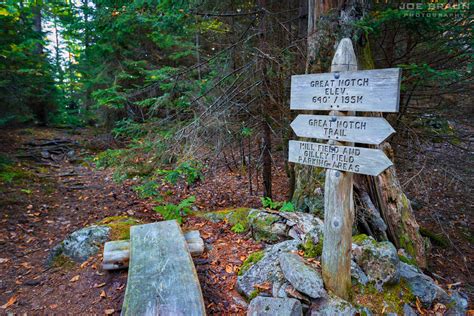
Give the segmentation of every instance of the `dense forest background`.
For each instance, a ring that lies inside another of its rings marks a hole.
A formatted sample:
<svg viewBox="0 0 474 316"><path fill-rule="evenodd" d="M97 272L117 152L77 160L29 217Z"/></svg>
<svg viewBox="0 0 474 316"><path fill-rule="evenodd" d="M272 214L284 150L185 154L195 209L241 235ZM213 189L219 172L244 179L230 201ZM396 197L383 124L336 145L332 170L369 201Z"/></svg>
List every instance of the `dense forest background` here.
<svg viewBox="0 0 474 316"><path fill-rule="evenodd" d="M367 233L379 240L390 240L396 247L405 249L423 269L430 269L439 281L464 286L471 297L474 292L470 263L473 259L472 200L473 143L474 139L472 95L473 61L472 14L468 2L426 2L420 7L403 6L403 1L317 0L276 1L206 0L179 1L165 0L134 0L124 1L90 0L48 1L0 1L0 127L5 140L0 140L5 153L0 153L0 193L4 199L25 194L25 202L0 202L10 207L11 214L35 203L26 200L43 198L32 193L30 183L37 182L45 197L52 192L41 181L51 176L87 178L71 189L60 183L67 192L96 188L76 201L84 212L67 213L80 223L95 220L102 210L116 216L109 204L118 204L128 211L134 204L123 206L117 197L122 194L130 200L127 187L156 213L142 213L148 219L182 219L193 212L235 207L261 207L283 211L302 210L324 218L324 170L288 164L288 140L297 139L289 125L298 113L289 108L291 75L329 72L336 45L345 36L352 40L360 69L402 68L402 80L399 113L383 115L398 132L380 147L396 165L379 177L355 176L355 233ZM52 156L37 149L41 140L49 147L52 138L73 147L77 138L85 149L61 153L73 166L72 173ZM107 171L121 190L109 187ZM246 232L244 226L232 225L232 233ZM22 168L39 177L29 179ZM93 198L97 212L85 201ZM217 224L213 228L216 235L222 234ZM98 189L102 180L106 189ZM381 113L357 114L375 116ZM18 191L7 189L18 185Z"/></svg>
<svg viewBox="0 0 474 316"><path fill-rule="evenodd" d="M439 15L407 16L407 11L396 10L398 4L372 4L360 5L335 2L316 23L313 37L317 35L317 46L308 50L307 1L218 1L84 1L48 2L38 1L10 2L0 5L1 38L0 43L0 97L1 125L30 122L49 125L78 127L91 125L106 128L116 139L128 141L129 148L107 153L123 163L120 176L146 175L166 164L179 165L185 161L194 167L205 158L207 166L224 164L231 168L248 169L249 174L263 171L264 180L268 181L272 153L284 150L291 133L289 126L293 115L289 110L289 83L291 74L328 71L335 43L348 32L345 24L350 24L350 34L357 46L361 69L395 67L403 68L403 77L400 113L389 118L402 136L414 123L426 127L426 131L456 142L447 120L429 109L448 112L454 108L456 97L470 92L472 75L472 24L466 11L446 8ZM359 19L345 22L336 14L342 5L352 5ZM147 164L131 166L125 162L137 159ZM271 188L266 184L266 195L271 196Z"/></svg>

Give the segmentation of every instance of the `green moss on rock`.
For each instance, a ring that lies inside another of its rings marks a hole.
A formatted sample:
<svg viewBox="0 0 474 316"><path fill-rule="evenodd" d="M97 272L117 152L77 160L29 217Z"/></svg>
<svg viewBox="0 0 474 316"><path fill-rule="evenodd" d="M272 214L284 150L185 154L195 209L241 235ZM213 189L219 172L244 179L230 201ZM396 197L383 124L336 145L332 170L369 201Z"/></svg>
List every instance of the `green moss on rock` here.
<svg viewBox="0 0 474 316"><path fill-rule="evenodd" d="M382 293L378 291L374 283L368 283L365 285L359 284L353 288L353 293L352 300L355 305L361 305L367 307L376 314L382 315L382 309L384 314L392 312L403 316L403 308L405 304L410 304L416 302L416 297L411 291L407 283L402 278L401 282L394 285L384 285Z"/></svg>
<svg viewBox="0 0 474 316"><path fill-rule="evenodd" d="M111 228L110 236L110 240L123 240L130 239L130 227L142 223L137 219L126 216L111 216L103 219L96 224L98 225L107 226Z"/></svg>
<svg viewBox="0 0 474 316"><path fill-rule="evenodd" d="M52 260L51 265L52 267L64 269L68 270L74 268L76 264L72 259L62 254L61 254L57 256Z"/></svg>
<svg viewBox="0 0 474 316"><path fill-rule="evenodd" d="M299 246L299 247L304 253L304 257L309 258L313 258L320 257L322 254L323 246L323 242L322 238L316 245L309 237L304 243Z"/></svg>
<svg viewBox="0 0 474 316"><path fill-rule="evenodd" d="M264 251L256 251L258 252L251 253L247 258L242 264L238 273L238 275L242 275L247 271L249 270L251 266L258 262L262 259L264 255Z"/></svg>

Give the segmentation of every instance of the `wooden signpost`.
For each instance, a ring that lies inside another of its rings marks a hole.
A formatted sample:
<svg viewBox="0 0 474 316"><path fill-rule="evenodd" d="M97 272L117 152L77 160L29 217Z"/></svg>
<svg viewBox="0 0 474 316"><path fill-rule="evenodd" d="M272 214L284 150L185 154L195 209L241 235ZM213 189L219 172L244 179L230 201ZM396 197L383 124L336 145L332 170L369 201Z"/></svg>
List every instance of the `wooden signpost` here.
<svg viewBox="0 0 474 316"><path fill-rule="evenodd" d="M335 72L329 73L292 76L291 85L291 93L290 108L296 110L330 110L351 111L355 110L360 111L383 112L398 112L399 106L400 80L401 70L397 68L360 71Z"/></svg>
<svg viewBox="0 0 474 316"><path fill-rule="evenodd" d="M395 131L384 118L380 117L331 116L315 115L298 115L295 120L291 123L291 126L297 136L302 137L309 137L323 139L371 144L379 144L395 132Z"/></svg>
<svg viewBox="0 0 474 316"><path fill-rule="evenodd" d="M329 116L317 115L299 115L291 125L296 134L301 137L327 139L329 144L289 140L289 161L302 164L327 168L325 181L324 224L324 236L322 258L322 274L326 287L340 297L348 300L351 286L350 268L351 264L352 228L354 214L352 174L357 173L376 176L393 164L381 150L356 147L352 143L379 144L395 132L384 118L356 117L354 111L379 112L398 112L401 73L400 69L387 69L363 71L357 71L357 62L351 40L345 37L339 44L332 62L331 73L292 76L290 106L294 110L330 110Z"/></svg>
<svg viewBox="0 0 474 316"><path fill-rule="evenodd" d="M349 172L357 173L375 176L379 174L393 164L381 150L355 147L333 145L309 142L295 141L289 140L289 161L297 163L333 169Z"/></svg>

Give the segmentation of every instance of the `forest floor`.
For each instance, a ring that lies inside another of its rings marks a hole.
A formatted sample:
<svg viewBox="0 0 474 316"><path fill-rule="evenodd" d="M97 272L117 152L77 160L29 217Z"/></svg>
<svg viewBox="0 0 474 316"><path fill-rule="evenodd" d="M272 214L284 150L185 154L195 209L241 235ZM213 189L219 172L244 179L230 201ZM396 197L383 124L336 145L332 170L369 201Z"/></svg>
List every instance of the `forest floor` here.
<svg viewBox="0 0 474 316"><path fill-rule="evenodd" d="M45 261L51 249L73 231L98 222L105 217L121 215L132 216L146 222L161 220L161 216L152 210L152 201L140 199L132 189L133 179L119 184L113 181L111 170L99 170L83 159L92 155L90 148L91 142L98 138L90 128L73 132L49 128L21 128L2 131L0 138L1 153L13 159L16 176L11 181L0 186L0 303L2 307L0 314L5 311L16 313L29 312L43 314L62 313L77 314L119 314L126 285L127 271L107 272L100 269L101 254L94 256L83 264L66 265L46 268ZM416 215L420 225L445 237L449 243L434 244L430 257L430 270L440 284L459 287L470 294L471 304L474 283L472 278L474 257L471 199L468 188L472 188L469 178L448 182L450 178L439 178L436 171L430 170L433 178L426 189L433 190L428 201L421 197L426 195L414 181L422 181L401 163L401 181L407 188L409 197L417 201ZM212 248L201 256L194 259L209 314L244 314L247 305L234 289L238 268L249 253L259 250L263 245L255 242L248 236L234 233L226 223L212 223L200 217L190 216L185 222L184 229L199 229L203 238ZM259 196L249 194L247 178L223 168L191 188L171 188L176 196L196 195L196 206L203 211L237 207L260 207ZM29 144L46 140L66 140L78 143L74 159L60 159L46 164L23 157L18 159L18 153ZM275 200L286 200L288 185L282 162L277 157L273 185L276 195ZM440 156L446 150L440 147Z"/></svg>

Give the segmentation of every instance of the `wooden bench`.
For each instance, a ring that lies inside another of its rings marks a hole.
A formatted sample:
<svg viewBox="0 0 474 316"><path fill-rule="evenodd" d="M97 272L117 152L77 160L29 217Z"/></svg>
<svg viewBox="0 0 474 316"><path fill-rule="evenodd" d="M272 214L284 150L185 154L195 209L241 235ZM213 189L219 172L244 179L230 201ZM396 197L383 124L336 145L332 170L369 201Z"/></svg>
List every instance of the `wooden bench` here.
<svg viewBox="0 0 474 316"><path fill-rule="evenodd" d="M106 242L104 246L102 266L102 270L112 270L123 269L128 268L129 264L130 250L130 240L118 240ZM204 242L200 235L199 231L195 230L184 233L184 237L186 241L188 249L192 257L201 255L204 251Z"/></svg>
<svg viewBox="0 0 474 316"><path fill-rule="evenodd" d="M205 307L196 271L185 239L179 225L176 221L165 221L150 224L131 226L130 252L129 271L127 285L121 315L190 315L194 316L205 315Z"/></svg>

